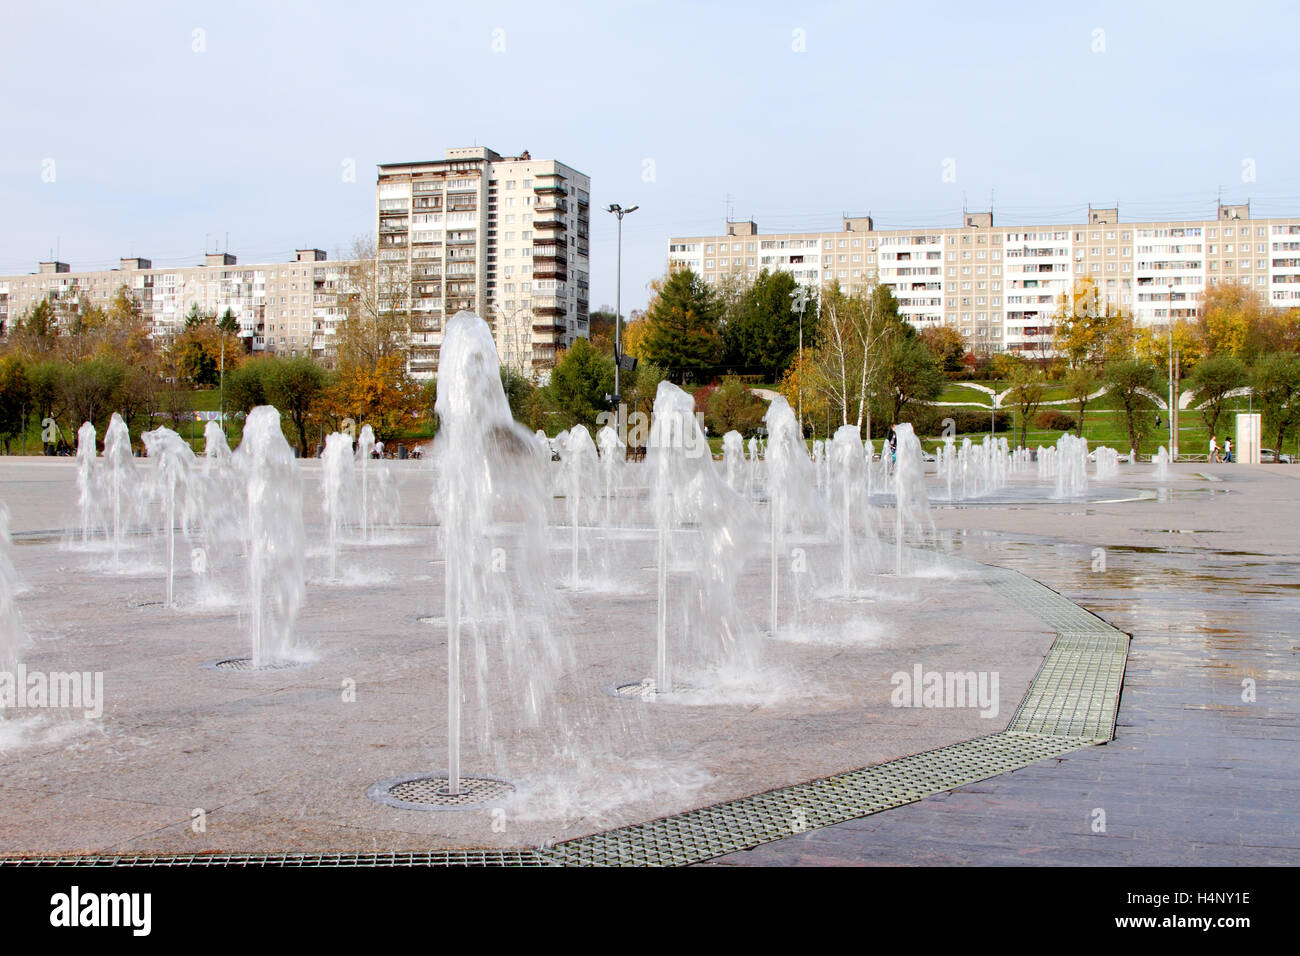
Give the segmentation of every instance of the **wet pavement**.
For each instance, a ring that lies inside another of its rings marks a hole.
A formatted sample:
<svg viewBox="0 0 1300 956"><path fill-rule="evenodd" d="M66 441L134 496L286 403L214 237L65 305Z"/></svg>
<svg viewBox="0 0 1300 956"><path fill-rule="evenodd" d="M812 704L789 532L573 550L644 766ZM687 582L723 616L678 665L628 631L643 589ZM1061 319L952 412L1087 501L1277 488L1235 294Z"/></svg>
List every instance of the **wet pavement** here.
<svg viewBox="0 0 1300 956"><path fill-rule="evenodd" d="M1247 865L1300 863L1300 562L1294 538L1300 528L1300 468L1185 467L1146 501L967 504L935 510L940 540L955 553L1025 572L1133 635L1114 740L915 803L716 859L705 865Z"/></svg>

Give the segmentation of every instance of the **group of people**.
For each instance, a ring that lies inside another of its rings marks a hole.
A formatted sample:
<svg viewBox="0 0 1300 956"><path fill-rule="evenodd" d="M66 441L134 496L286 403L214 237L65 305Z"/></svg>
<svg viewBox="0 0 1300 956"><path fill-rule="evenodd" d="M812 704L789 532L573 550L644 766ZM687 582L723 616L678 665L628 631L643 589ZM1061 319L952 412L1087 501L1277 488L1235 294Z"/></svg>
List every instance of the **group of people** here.
<svg viewBox="0 0 1300 956"><path fill-rule="evenodd" d="M1217 441L1217 435L1212 434L1209 443L1209 454L1208 461L1211 463L1223 462L1228 463L1233 463L1233 446L1230 438L1225 439L1225 443L1223 447L1222 457L1220 457L1219 447Z"/></svg>

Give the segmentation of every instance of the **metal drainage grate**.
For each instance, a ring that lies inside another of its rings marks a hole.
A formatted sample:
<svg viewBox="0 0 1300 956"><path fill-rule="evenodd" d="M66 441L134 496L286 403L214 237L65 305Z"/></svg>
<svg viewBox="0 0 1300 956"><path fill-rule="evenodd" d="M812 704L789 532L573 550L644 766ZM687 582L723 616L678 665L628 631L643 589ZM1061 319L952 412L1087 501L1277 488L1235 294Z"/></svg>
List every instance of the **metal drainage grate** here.
<svg viewBox="0 0 1300 956"><path fill-rule="evenodd" d="M645 866L688 865L814 829L846 821L918 801L922 798L1053 758L1088 745L1087 741L1037 735L1004 733L984 737L862 769L655 820L571 840L536 852L558 864L586 866Z"/></svg>
<svg viewBox="0 0 1300 956"><path fill-rule="evenodd" d="M206 663L204 666L210 669L231 672L257 672L286 670L300 668L306 666L306 662L286 661L273 661L264 663L260 665L254 665L250 657L245 656L221 659Z"/></svg>
<svg viewBox="0 0 1300 956"><path fill-rule="evenodd" d="M648 677L638 682L617 684L609 686L604 689L607 695L620 699L632 700L653 701L659 697L654 679ZM675 682L669 693L673 695L690 692L696 689L693 685L681 682Z"/></svg>
<svg viewBox="0 0 1300 956"><path fill-rule="evenodd" d="M366 790L367 796L382 804L401 809L431 811L481 809L498 803L515 792L515 786L510 781L488 776L460 776L459 793L449 794L447 773L432 774L414 774L391 778L378 782Z"/></svg>
<svg viewBox="0 0 1300 956"><path fill-rule="evenodd" d="M163 854L0 857L0 867L298 867L535 867L556 865L531 850L499 850L485 849L400 852L314 853L292 854L227 854L221 853L182 855Z"/></svg>

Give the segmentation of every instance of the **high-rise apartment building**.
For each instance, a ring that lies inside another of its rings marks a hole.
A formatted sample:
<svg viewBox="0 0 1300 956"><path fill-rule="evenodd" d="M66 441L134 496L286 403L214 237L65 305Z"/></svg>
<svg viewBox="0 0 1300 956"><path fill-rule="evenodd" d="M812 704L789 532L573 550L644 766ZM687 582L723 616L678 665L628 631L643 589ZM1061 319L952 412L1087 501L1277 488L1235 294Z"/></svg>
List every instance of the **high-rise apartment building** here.
<svg viewBox="0 0 1300 956"><path fill-rule="evenodd" d="M1196 318L1206 288L1224 282L1243 282L1276 307L1300 307L1300 219L1251 219L1249 205L1219 205L1216 219L1120 223L1117 208L1090 208L1083 224L994 226L992 213L966 213L961 226L877 231L870 217L843 218L842 231L759 235L755 222L728 222L726 235L670 238L669 267L688 267L714 284L733 276L750 280L763 268L791 272L798 281L819 288L837 281L846 292L864 290L877 281L889 287L899 302L901 313L919 329L945 324L957 329L974 352L1051 353L1058 302L1084 277L1094 280L1101 301L1131 313L1140 325L1166 325L1172 318Z"/></svg>
<svg viewBox="0 0 1300 956"><path fill-rule="evenodd" d="M378 305L409 318L411 342L410 374L423 379L435 373L444 319L462 308L476 311L491 324L502 362L528 375L553 367L557 351L589 333L589 177L558 161L532 159L528 153L504 158L487 147L447 149L444 160L383 165L378 172L376 216L377 262L329 261L321 249L302 249L287 263L240 265L233 254L210 253L194 266L155 268L147 258L122 258L118 268L73 272L67 262L43 262L33 275L0 276L0 332L43 298L51 303L58 319L74 316L84 303L106 306L123 286L138 302L155 338L179 331L192 306L219 317L230 309L252 351L327 357L353 287L373 276Z"/></svg>
<svg viewBox="0 0 1300 956"><path fill-rule="evenodd" d="M379 167L377 190L378 265L381 301L412 315L411 373L419 378L435 373L444 320L460 309L473 309L490 323L503 364L527 374L553 366L558 349L589 333L589 177L556 160L533 159L527 152L507 158L485 147L448 148L442 160L388 164Z"/></svg>

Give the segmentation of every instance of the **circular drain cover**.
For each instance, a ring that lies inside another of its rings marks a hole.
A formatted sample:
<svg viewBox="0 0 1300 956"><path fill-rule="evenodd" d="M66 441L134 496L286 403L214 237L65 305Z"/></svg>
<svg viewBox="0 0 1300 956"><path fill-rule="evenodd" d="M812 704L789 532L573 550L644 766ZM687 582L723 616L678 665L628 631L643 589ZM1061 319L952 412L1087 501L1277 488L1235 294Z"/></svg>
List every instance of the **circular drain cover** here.
<svg viewBox="0 0 1300 956"><path fill-rule="evenodd" d="M255 666L249 656L220 659L203 665L210 669L225 671L256 672L294 669L306 666L304 662L286 661L274 661Z"/></svg>
<svg viewBox="0 0 1300 956"><path fill-rule="evenodd" d="M395 808L417 810L470 810L483 808L498 802L512 794L516 789L513 784L500 778L484 776L461 776L458 794L448 793L448 779L445 773L402 775L381 781L367 789L367 796L378 802Z"/></svg>

